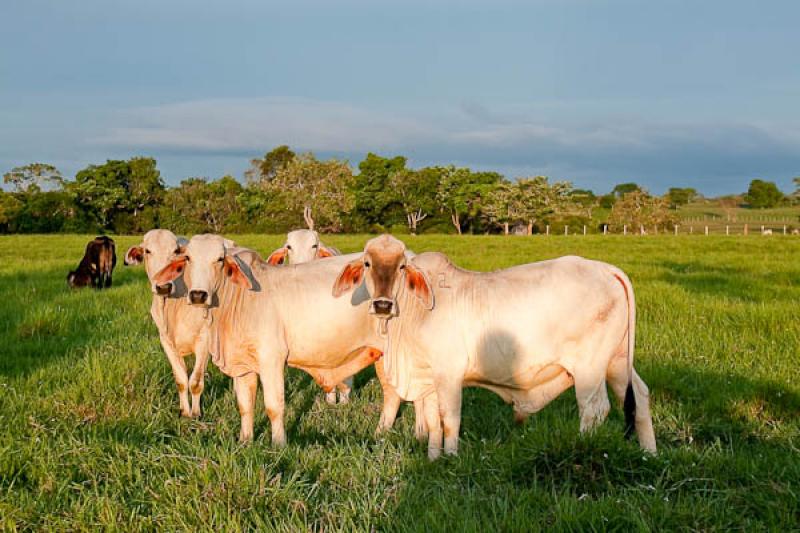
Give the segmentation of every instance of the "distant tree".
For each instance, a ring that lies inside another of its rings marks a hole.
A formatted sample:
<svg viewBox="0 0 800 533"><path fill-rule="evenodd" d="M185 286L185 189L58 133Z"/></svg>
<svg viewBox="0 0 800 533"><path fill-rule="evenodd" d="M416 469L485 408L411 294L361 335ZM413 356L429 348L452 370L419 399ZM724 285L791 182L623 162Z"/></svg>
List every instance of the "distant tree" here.
<svg viewBox="0 0 800 533"><path fill-rule="evenodd" d="M362 219L368 225L380 225L388 227L397 222L390 211L397 199L390 189L389 183L392 176L406 169L406 158L401 156L386 158L369 152L365 159L359 163L359 174L354 177L352 189L356 215Z"/></svg>
<svg viewBox="0 0 800 533"><path fill-rule="evenodd" d="M0 231L7 232L13 228L13 224L19 214L24 209L24 204L13 195L2 191L0 191Z"/></svg>
<svg viewBox="0 0 800 533"><path fill-rule="evenodd" d="M576 207L578 207L582 215L591 219L593 210L598 204L599 199L591 190L583 189L573 189L569 194L570 199Z"/></svg>
<svg viewBox="0 0 800 533"><path fill-rule="evenodd" d="M615 203L609 217L609 223L619 228L626 225L633 231L638 231L642 226L648 231L654 227L668 227L678 222L674 211L669 210L669 205L666 199L650 195L647 191L637 190L626 194Z"/></svg>
<svg viewBox="0 0 800 533"><path fill-rule="evenodd" d="M350 167L347 162L334 159L320 161L313 154L309 153L295 157L282 169L278 171L273 179L261 185L263 190L274 198L279 198L284 208L293 214L297 213L298 223L302 220L303 211L306 206L311 208L317 229L324 232L340 232L346 230L349 214L354 208L353 189L354 178Z"/></svg>
<svg viewBox="0 0 800 533"><path fill-rule="evenodd" d="M114 217L120 213L129 213L136 224L139 213L146 207L153 207L159 204L163 195L165 188L154 159L150 158L135 157L127 161L111 160L102 165L92 165L78 172L74 182L69 183L67 188L73 195L78 206L95 217L102 229L111 228ZM141 230L142 228L135 227L130 229Z"/></svg>
<svg viewBox="0 0 800 533"><path fill-rule="evenodd" d="M485 208L493 190L503 179L500 174L493 172L473 172L467 168L457 168L451 165L446 167L436 167L441 174L437 195L437 200L442 209L450 215L451 221L460 235L464 228L474 228L481 217L485 216Z"/></svg>
<svg viewBox="0 0 800 533"><path fill-rule="evenodd" d="M287 145L280 145L265 154L264 158L256 158L251 160L251 167L244 173L248 183L272 180L280 170L284 169L289 163L295 159L296 155Z"/></svg>
<svg viewBox="0 0 800 533"><path fill-rule="evenodd" d="M492 189L485 204L484 209L487 214L493 222L502 226L504 235L510 234L509 226L521 220L522 218L521 200L519 192L515 184L503 180Z"/></svg>
<svg viewBox="0 0 800 533"><path fill-rule="evenodd" d="M626 183L618 184L612 189L612 193L616 198L620 198L628 193L642 190L638 184L631 182Z"/></svg>
<svg viewBox="0 0 800 533"><path fill-rule="evenodd" d="M612 208L617 199L616 195L613 193L609 193L599 197L598 201L598 205L604 209L608 209Z"/></svg>
<svg viewBox="0 0 800 533"><path fill-rule="evenodd" d="M207 179L194 177L183 180L178 187L169 189L166 195L164 205L164 212L161 217L167 227L181 232L192 233L206 232L221 233L229 230L236 221L240 210L238 198L243 191L242 185L231 176L224 176L218 180L209 182Z"/></svg>
<svg viewBox="0 0 800 533"><path fill-rule="evenodd" d="M11 184L16 192L26 192L31 186L35 186L40 189L46 189L54 185L60 188L63 181L60 171L55 166L44 163L32 163L27 165L16 167L4 174L3 179L5 184Z"/></svg>
<svg viewBox="0 0 800 533"><path fill-rule="evenodd" d="M545 221L551 217L557 217L563 215L570 205L570 193L572 189L571 183L563 181L550 184L548 178L543 175L530 178L520 178L516 185L520 195L520 214L527 223L528 235L532 234L534 224Z"/></svg>
<svg viewBox="0 0 800 533"><path fill-rule="evenodd" d="M777 206L784 198L784 194L778 189L777 185L773 182L764 181L759 179L754 179L751 182L747 193L744 198L750 206L754 208L769 208Z"/></svg>
<svg viewBox="0 0 800 533"><path fill-rule="evenodd" d="M410 170L406 169L397 171L390 176L388 181L389 189L397 202L401 204L406 217L409 230L412 235L416 234L420 222L436 209L436 195L440 174L437 168L425 168L417 170Z"/></svg>
<svg viewBox="0 0 800 533"><path fill-rule="evenodd" d="M666 196L671 208L676 209L693 201L697 195L696 189L692 188L677 188L673 187L668 190Z"/></svg>

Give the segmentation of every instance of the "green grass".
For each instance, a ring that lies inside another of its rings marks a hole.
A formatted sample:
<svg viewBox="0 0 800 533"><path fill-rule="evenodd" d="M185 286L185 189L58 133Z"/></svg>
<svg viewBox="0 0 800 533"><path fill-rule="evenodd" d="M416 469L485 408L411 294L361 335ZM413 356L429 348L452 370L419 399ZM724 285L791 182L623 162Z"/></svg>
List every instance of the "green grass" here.
<svg viewBox="0 0 800 533"><path fill-rule="evenodd" d="M150 299L143 270L118 266L111 291L68 291L65 274L77 264L88 236L13 236L0 239L0 528L8 530L250 530L543 530L791 530L800 526L800 407L799 362L800 241L795 238L729 237L422 237L405 239L415 251L441 249L466 268L487 270L574 253L614 263L628 272L636 288L639 313L636 366L650 388L660 455L650 458L622 438L622 417L618 408L592 436L579 436L574 393L568 392L520 428L512 423L511 408L487 391L472 388L465 393L460 456L428 463L424 447L413 439L413 410L405 407L394 431L382 440L372 435L379 417L379 389L371 369L358 376L352 404L328 407L310 378L300 372L287 371L287 448L271 449L266 416L256 417L256 441L248 447L237 444L238 416L230 380L211 367L200 421L179 420L173 379L148 313ZM280 236L241 236L236 240L266 253L283 242ZM346 252L362 248L366 236L345 236L326 239ZM138 238L117 237L119 255Z"/></svg>

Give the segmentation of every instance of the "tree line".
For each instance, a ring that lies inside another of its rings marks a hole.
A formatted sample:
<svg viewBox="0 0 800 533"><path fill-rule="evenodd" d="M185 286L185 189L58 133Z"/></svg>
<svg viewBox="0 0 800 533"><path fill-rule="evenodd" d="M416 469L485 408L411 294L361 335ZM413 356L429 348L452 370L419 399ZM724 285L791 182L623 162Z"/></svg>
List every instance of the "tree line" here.
<svg viewBox="0 0 800 533"><path fill-rule="evenodd" d="M384 157L371 153L353 169L346 161L335 159L320 160L312 153L296 154L287 146L280 146L251 162L243 183L228 175L212 181L202 177L189 177L173 187L166 186L154 158L140 157L90 165L68 180L51 164L35 163L15 168L4 174L4 182L13 190L0 192L0 233L105 232L120 234L138 233L161 226L180 233L278 233L304 226L303 209L311 208L317 229L329 233L353 232L436 233L538 233L549 225L568 226L574 233L586 225L590 232L602 231L604 224L612 228L668 226L677 222L677 209L700 196L693 188L670 188L665 196L655 196L633 182L620 184L607 194L598 196L589 190L574 188L569 181L552 181L543 175L510 180L496 172L475 170L451 165L410 169L404 156ZM746 195L728 197L736 206L769 207L795 201L770 182L754 179Z"/></svg>

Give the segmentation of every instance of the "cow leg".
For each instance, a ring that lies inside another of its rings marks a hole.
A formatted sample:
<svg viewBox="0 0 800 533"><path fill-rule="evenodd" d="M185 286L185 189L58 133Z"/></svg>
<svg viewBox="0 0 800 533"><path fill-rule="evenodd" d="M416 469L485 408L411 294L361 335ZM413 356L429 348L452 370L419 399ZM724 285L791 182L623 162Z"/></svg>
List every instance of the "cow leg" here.
<svg viewBox="0 0 800 533"><path fill-rule="evenodd" d="M428 428L427 426L424 408L424 402L422 399L418 399L413 402L415 414L415 438L420 442L422 442L428 434Z"/></svg>
<svg viewBox="0 0 800 533"><path fill-rule="evenodd" d="M274 447L283 447L286 443L286 437L284 423L285 402L284 383L284 374L285 358L273 355L261 363L259 372L261 380L266 414L270 421L271 429L271 441Z"/></svg>
<svg viewBox="0 0 800 533"><path fill-rule="evenodd" d="M591 430L604 421L610 408L608 397L604 372L599 375L586 368L583 372L579 372L574 375L576 397L578 405L580 417L580 431L583 433Z"/></svg>
<svg viewBox="0 0 800 533"><path fill-rule="evenodd" d="M201 347L195 347L195 360L193 370L190 379L190 388L192 404L191 411L192 418L201 416L201 395L204 389L204 379L209 355L204 340Z"/></svg>
<svg viewBox="0 0 800 533"><path fill-rule="evenodd" d="M444 441L444 454L457 455L461 414L463 384L461 380L446 376L437 376L436 381L436 394L438 398L439 408L443 427Z"/></svg>
<svg viewBox="0 0 800 533"><path fill-rule="evenodd" d="M249 373L242 376L233 377L234 387L241 420L239 441L243 443L249 442L253 440L254 416L254 409L256 401L256 397L258 381L258 375L255 373Z"/></svg>
<svg viewBox="0 0 800 533"><path fill-rule="evenodd" d="M377 377L382 388L383 394L383 406L378 426L375 434L379 434L389 429L393 426L395 420L402 401L400 397L389 383L384 371L383 364L380 360L374 364Z"/></svg>
<svg viewBox="0 0 800 533"><path fill-rule="evenodd" d="M524 395L516 395L513 397L515 422L522 423L531 414L538 412L573 385L574 381L571 375L564 370L547 380L538 384L531 389L525 392Z"/></svg>
<svg viewBox="0 0 800 533"><path fill-rule="evenodd" d="M656 453L656 443L649 403L649 390L647 386L634 370L629 380L628 371L628 363L626 355L621 356L617 355L612 361L608 368L607 379L614 393L621 405L623 405L628 385L632 386L636 403L635 414L635 426L640 446L644 449L653 453Z"/></svg>
<svg viewBox="0 0 800 533"><path fill-rule="evenodd" d="M434 392L427 395L424 399L424 413L426 422L428 429L428 457L431 461L437 459L441 453L443 435L438 401L436 393Z"/></svg>
<svg viewBox="0 0 800 533"><path fill-rule="evenodd" d="M337 386L339 397L339 404L345 404L349 403L349 397L352 390L354 380L354 376L350 376L342 381Z"/></svg>
<svg viewBox="0 0 800 533"><path fill-rule="evenodd" d="M189 381L184 358L178 354L168 339L161 337L161 343L172 369L179 396L180 414L184 417L191 417L191 412L189 402L189 389L188 391Z"/></svg>

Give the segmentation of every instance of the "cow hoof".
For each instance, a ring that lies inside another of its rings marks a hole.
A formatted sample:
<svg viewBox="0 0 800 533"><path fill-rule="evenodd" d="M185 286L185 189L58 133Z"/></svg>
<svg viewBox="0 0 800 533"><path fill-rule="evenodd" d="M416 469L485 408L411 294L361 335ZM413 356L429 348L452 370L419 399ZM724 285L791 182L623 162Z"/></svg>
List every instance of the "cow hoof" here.
<svg viewBox="0 0 800 533"><path fill-rule="evenodd" d="M349 393L340 393L339 396L339 404L348 404L349 402Z"/></svg>
<svg viewBox="0 0 800 533"><path fill-rule="evenodd" d="M325 402L331 405L335 405L336 403L336 393L337 392L333 391L331 392L325 393Z"/></svg>

